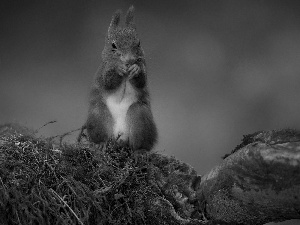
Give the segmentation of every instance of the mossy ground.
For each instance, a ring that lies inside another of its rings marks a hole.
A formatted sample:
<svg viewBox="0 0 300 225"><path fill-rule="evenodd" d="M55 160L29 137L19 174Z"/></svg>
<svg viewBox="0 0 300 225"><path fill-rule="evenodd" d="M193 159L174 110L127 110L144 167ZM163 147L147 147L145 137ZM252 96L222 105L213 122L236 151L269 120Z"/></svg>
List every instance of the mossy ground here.
<svg viewBox="0 0 300 225"><path fill-rule="evenodd" d="M64 144L58 147L52 140L41 138L36 138L30 130L16 125L6 125L0 127L0 224L80 224L151 224L151 215L147 213L146 198L160 195L159 191L149 181L149 175L148 171L149 163L146 155L135 155L130 148L119 145L111 140L104 146L97 146L90 144Z"/></svg>
<svg viewBox="0 0 300 225"><path fill-rule="evenodd" d="M264 143L272 145L281 143L292 142L296 142L300 140L300 131L298 131L294 129L279 129L281 130L261 131L255 132L251 134L245 135L243 135L242 143L238 145L234 148L230 154L226 154L223 158L224 159L226 158L230 155L236 152L249 144L256 142Z"/></svg>

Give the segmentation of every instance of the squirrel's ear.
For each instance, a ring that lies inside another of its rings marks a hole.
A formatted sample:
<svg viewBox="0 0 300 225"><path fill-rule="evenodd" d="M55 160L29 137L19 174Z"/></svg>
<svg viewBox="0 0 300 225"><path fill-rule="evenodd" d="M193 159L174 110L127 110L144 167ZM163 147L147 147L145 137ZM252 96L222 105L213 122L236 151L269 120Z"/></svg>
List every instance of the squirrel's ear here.
<svg viewBox="0 0 300 225"><path fill-rule="evenodd" d="M121 14L121 10L117 10L114 14L111 21L108 31L108 34L110 34L112 30L113 30L119 25L120 21Z"/></svg>
<svg viewBox="0 0 300 225"><path fill-rule="evenodd" d="M133 4L128 10L126 14L126 16L125 25L129 27L135 28L134 17L134 12L135 10Z"/></svg>

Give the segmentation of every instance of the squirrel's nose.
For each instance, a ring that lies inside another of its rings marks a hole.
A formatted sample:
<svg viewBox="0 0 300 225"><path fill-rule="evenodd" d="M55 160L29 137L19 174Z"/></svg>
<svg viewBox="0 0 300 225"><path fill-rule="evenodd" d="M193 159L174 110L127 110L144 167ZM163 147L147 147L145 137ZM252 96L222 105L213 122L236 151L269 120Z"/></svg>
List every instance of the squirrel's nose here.
<svg viewBox="0 0 300 225"><path fill-rule="evenodd" d="M136 59L131 53L127 53L122 55L121 56L120 58L123 63L128 64L130 65L135 63Z"/></svg>

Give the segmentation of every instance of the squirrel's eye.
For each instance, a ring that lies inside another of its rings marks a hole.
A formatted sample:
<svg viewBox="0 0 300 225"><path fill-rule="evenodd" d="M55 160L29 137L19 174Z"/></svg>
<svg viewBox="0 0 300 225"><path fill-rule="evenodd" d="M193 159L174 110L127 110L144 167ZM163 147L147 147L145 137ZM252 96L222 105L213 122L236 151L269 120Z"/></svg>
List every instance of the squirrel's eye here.
<svg viewBox="0 0 300 225"><path fill-rule="evenodd" d="M112 50L116 50L117 48L116 44L113 42L112 45Z"/></svg>

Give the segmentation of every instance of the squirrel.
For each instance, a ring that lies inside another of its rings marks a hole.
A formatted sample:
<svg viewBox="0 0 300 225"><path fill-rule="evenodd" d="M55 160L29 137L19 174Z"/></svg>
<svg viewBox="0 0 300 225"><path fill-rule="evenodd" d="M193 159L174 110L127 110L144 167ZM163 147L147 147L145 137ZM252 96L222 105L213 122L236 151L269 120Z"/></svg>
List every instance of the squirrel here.
<svg viewBox="0 0 300 225"><path fill-rule="evenodd" d="M135 151L143 150L150 151L153 147L157 140L157 129L153 117L150 104L149 93L147 85L147 76L145 58L141 44L137 34L136 27L134 20L134 8L132 5L126 13L125 22L125 27L120 26L121 11L117 10L113 15L105 40L105 45L102 54L102 63L96 75L91 89L88 116L87 120L84 126L91 141L97 144L105 143L108 139L112 138L116 140L127 144Z"/></svg>

